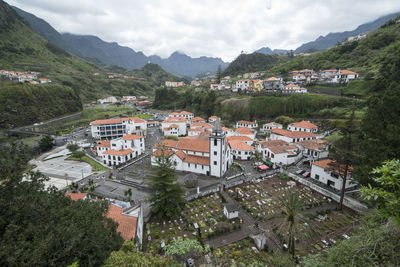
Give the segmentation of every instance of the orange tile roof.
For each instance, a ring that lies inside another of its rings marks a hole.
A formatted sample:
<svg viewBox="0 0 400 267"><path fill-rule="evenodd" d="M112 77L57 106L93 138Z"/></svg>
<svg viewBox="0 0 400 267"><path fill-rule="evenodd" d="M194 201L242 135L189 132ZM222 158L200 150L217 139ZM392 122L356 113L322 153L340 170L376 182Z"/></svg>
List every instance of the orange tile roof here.
<svg viewBox="0 0 400 267"><path fill-rule="evenodd" d="M182 160L186 157L186 154L181 150L179 150L174 153Z"/></svg>
<svg viewBox="0 0 400 267"><path fill-rule="evenodd" d="M146 121L146 120L136 117L127 117L125 118L117 118L100 120L96 120L91 122L90 125L96 125L113 124L119 124L123 122L124 121L128 121L130 120L134 122L135 123L145 123Z"/></svg>
<svg viewBox="0 0 400 267"><path fill-rule="evenodd" d="M192 163L197 164L209 166L210 165L209 162L210 161L209 157L199 156L192 155L188 154L186 154L186 156L184 160L184 162Z"/></svg>
<svg viewBox="0 0 400 267"><path fill-rule="evenodd" d="M143 136L131 134L128 134L124 136L123 135L123 140L128 140L141 139L145 137Z"/></svg>
<svg viewBox="0 0 400 267"><path fill-rule="evenodd" d="M98 147L110 148L110 141L106 140L107 141L97 141Z"/></svg>
<svg viewBox="0 0 400 267"><path fill-rule="evenodd" d="M276 154L289 153L290 153L290 150L294 150L295 148L297 151L297 146L289 145L274 145L276 146L272 146L266 147L274 153Z"/></svg>
<svg viewBox="0 0 400 267"><path fill-rule="evenodd" d="M172 117L168 117L167 119L162 122L163 123L185 123L186 125L186 119L181 117L175 117L177 118Z"/></svg>
<svg viewBox="0 0 400 267"><path fill-rule="evenodd" d="M329 170L336 172L338 172L339 167L336 161L330 159L326 159L324 160L316 161L312 163L312 164L323 168ZM341 165L339 170L341 175L343 175L344 169L344 165ZM349 172L350 174L353 170L353 166L349 166Z"/></svg>
<svg viewBox="0 0 400 267"><path fill-rule="evenodd" d="M242 141L238 140L230 140L229 143L232 149L244 151L254 151L254 147L249 145L246 143Z"/></svg>
<svg viewBox="0 0 400 267"><path fill-rule="evenodd" d="M170 149L161 148L153 152L153 155L157 157L161 157L159 156L165 157L169 157L175 153Z"/></svg>
<svg viewBox="0 0 400 267"><path fill-rule="evenodd" d="M211 126L210 124L203 122L197 122L193 123L189 126L192 127L204 127Z"/></svg>
<svg viewBox="0 0 400 267"><path fill-rule="evenodd" d="M313 133L301 131L289 131L281 129L275 128L276 129L272 129L271 132L272 133L280 135L285 136L292 138L301 138L312 137L316 137L317 135Z"/></svg>
<svg viewBox="0 0 400 267"><path fill-rule="evenodd" d="M225 127L220 128L223 130L221 131L228 131L226 132L234 131L232 129Z"/></svg>
<svg viewBox="0 0 400 267"><path fill-rule="evenodd" d="M127 215L123 214L123 209L115 205L111 204L110 203L109 208L106 217L107 217L113 220L118 223L117 232L121 233L121 236L126 240L130 240L135 238L137 223L137 218Z"/></svg>
<svg viewBox="0 0 400 267"><path fill-rule="evenodd" d="M209 142L208 138L206 139L202 139L198 138L193 140L194 139L189 139L181 138L177 144L177 148L183 150L196 151L200 152L204 152L209 153L210 148L209 146Z"/></svg>
<svg viewBox="0 0 400 267"><path fill-rule="evenodd" d="M300 87L298 85L294 84L287 84L289 85L285 85L285 88L288 87L286 88L291 87Z"/></svg>
<svg viewBox="0 0 400 267"><path fill-rule="evenodd" d="M128 149L124 150L110 150L103 152L103 154L107 154L117 156L125 156L133 152L135 152L131 149Z"/></svg>
<svg viewBox="0 0 400 267"><path fill-rule="evenodd" d="M318 127L318 126L308 121L302 121L300 122L295 122L288 125L290 126L302 128L311 129L317 129Z"/></svg>
<svg viewBox="0 0 400 267"><path fill-rule="evenodd" d="M285 141L281 140L268 140L270 141L266 141L260 142L260 145L263 147L267 147L281 145L288 145L289 143Z"/></svg>
<svg viewBox="0 0 400 267"><path fill-rule="evenodd" d="M65 196L72 198L70 199L75 201L78 200L83 199L89 194L87 193L66 193Z"/></svg>
<svg viewBox="0 0 400 267"><path fill-rule="evenodd" d="M349 75L349 74L352 75L350 74L356 75L357 73L352 71L346 70L340 70L339 72L340 74Z"/></svg>
<svg viewBox="0 0 400 267"><path fill-rule="evenodd" d="M230 136L226 138L228 142L231 141L253 141L250 137L246 136Z"/></svg>
<svg viewBox="0 0 400 267"><path fill-rule="evenodd" d="M209 119L219 119L219 117L217 116L213 116L209 117Z"/></svg>
<svg viewBox="0 0 400 267"><path fill-rule="evenodd" d="M327 148L327 141L325 140L319 139L316 139L312 140L305 140L298 143L299 144L306 148L310 150L316 150L314 151L323 150L326 146Z"/></svg>
<svg viewBox="0 0 400 267"><path fill-rule="evenodd" d="M191 118L190 122L205 122L206 120L200 117L196 117L192 119Z"/></svg>
<svg viewBox="0 0 400 267"><path fill-rule="evenodd" d="M240 134L249 135L254 134L251 130L250 128L246 127L240 127L236 129L236 132Z"/></svg>

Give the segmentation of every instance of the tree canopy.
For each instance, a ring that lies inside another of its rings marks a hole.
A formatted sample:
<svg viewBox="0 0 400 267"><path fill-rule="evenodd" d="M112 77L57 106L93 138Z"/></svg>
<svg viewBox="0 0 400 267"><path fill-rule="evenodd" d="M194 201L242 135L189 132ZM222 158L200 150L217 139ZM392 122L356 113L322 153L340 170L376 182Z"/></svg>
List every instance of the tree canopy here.
<svg viewBox="0 0 400 267"><path fill-rule="evenodd" d="M76 262L81 266L97 266L102 264L112 251L120 248L123 239L116 231L117 224L104 216L109 204L105 202L92 202L84 200L73 201L54 188L45 188L44 182L48 179L39 173L30 172L25 174L27 163L30 158L25 146L14 144L0 147L1 160L0 177L0 266L66 266Z"/></svg>

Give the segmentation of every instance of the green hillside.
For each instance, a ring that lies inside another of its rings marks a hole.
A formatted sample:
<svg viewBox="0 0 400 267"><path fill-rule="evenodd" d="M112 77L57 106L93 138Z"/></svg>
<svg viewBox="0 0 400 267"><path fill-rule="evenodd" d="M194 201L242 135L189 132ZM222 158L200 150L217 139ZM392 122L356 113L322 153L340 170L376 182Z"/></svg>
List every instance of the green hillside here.
<svg viewBox="0 0 400 267"><path fill-rule="evenodd" d="M267 71L267 75L284 75L292 70L308 68L316 70L334 68L349 69L361 73L364 77L371 78L376 76L383 62L386 58L391 56L390 51L400 40L400 15L383 25L376 31L369 33L366 38L356 41L349 42L344 44L340 44L330 49L308 55L301 55L290 58L281 57L282 62Z"/></svg>
<svg viewBox="0 0 400 267"><path fill-rule="evenodd" d="M76 112L81 109L81 103L86 103L108 95L120 96L125 95L154 95L154 90L167 80L177 80L177 77L166 72L161 68L152 64L144 67L140 70L130 71L116 67L106 67L97 65L73 56L34 32L27 22L20 17L8 4L0 0L0 69L18 71L31 71L40 72L42 77L49 78L54 82L50 85L32 85L12 83L0 77L0 103L1 107L0 120L0 128L23 125L28 122L32 122L30 118L42 120L72 112ZM139 78L143 78L146 80L118 78L109 79L107 73L118 73ZM20 112L22 105L31 111L30 116L23 117L24 112ZM51 101L44 101L47 93L51 97ZM33 101L29 101L33 94Z"/></svg>
<svg viewBox="0 0 400 267"><path fill-rule="evenodd" d="M235 75L244 73L248 72L261 71L268 69L278 63L279 59L279 55L267 55L260 53L255 53L249 54L242 54L238 56L235 60L230 63L223 73L223 75Z"/></svg>

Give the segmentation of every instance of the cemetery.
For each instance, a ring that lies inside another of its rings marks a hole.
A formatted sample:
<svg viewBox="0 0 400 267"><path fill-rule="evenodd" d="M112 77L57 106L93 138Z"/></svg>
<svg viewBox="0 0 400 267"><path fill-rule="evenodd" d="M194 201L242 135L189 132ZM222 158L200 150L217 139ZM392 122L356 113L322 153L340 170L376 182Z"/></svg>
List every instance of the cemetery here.
<svg viewBox="0 0 400 267"><path fill-rule="evenodd" d="M224 234L241 229L242 221L240 217L228 220L224 214L225 199L220 194L216 193L211 195L194 200L186 203L185 209L181 213L180 217L175 219L166 221L153 218L146 224L145 237L145 247L148 252L154 253L158 253L163 249L164 245L174 238L180 237L201 240L205 241Z"/></svg>

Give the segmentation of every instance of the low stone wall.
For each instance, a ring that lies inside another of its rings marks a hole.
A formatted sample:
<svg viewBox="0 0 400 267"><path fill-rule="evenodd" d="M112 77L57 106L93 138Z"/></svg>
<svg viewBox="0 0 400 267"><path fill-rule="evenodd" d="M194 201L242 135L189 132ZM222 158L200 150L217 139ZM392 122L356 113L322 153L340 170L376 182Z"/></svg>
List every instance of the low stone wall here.
<svg viewBox="0 0 400 267"><path fill-rule="evenodd" d="M202 187L189 191L187 195L184 197L186 201L189 201L194 200L198 198L213 194L220 191L221 187L222 186L218 183L216 184L214 184Z"/></svg>

